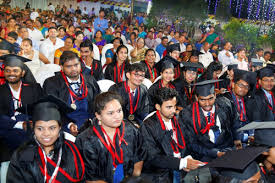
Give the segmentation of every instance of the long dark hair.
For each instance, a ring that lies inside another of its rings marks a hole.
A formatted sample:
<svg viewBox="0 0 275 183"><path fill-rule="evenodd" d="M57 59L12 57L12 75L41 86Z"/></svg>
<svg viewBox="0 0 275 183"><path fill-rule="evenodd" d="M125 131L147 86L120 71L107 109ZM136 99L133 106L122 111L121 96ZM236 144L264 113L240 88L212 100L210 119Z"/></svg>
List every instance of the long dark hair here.
<svg viewBox="0 0 275 183"><path fill-rule="evenodd" d="M115 65L117 62L117 57L118 53L121 49L126 48L127 52L128 55L128 49L125 45L121 45L117 48L116 53L117 54L114 54L113 58L113 62L111 62ZM125 63L129 63L128 56L127 59L126 58Z"/></svg>

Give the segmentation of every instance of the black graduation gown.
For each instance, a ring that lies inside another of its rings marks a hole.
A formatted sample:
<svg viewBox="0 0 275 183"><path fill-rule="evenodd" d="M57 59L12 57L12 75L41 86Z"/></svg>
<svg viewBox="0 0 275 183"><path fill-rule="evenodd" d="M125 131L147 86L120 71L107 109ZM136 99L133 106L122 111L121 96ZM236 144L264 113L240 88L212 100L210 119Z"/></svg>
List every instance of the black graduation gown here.
<svg viewBox="0 0 275 183"><path fill-rule="evenodd" d="M268 183L275 183L275 171L274 170L272 171L268 171L265 167L261 167L261 174Z"/></svg>
<svg viewBox="0 0 275 183"><path fill-rule="evenodd" d="M61 72L57 72L54 74L56 75L45 80L43 87L45 94L50 94L55 96L59 98L67 103L69 103L70 94L67 86L63 77L62 76ZM91 115L95 114L94 113L93 106L93 102L95 98L96 95L100 93L100 89L96 81L93 76L85 74L83 74L84 82L88 89L88 93L86 98L88 101L88 113Z"/></svg>
<svg viewBox="0 0 275 183"><path fill-rule="evenodd" d="M256 90L254 97L249 98L249 99L247 102L248 110L249 112L247 113L250 120L253 121L274 121L275 119L274 113L272 111L268 106L268 99L267 101L264 91L261 89L257 89L259 90ZM273 99L273 111L275 111L275 102ZM272 90L273 95L275 94Z"/></svg>
<svg viewBox="0 0 275 183"><path fill-rule="evenodd" d="M140 93L139 100L137 101L138 95L137 89L136 88L133 104L133 109L135 108L136 104L138 101L138 104L135 112L133 113L135 117L134 121L136 121L140 124L143 120L149 113L149 101L148 96L147 89L145 85L141 84L139 87ZM123 98L124 102L123 108L124 116L127 119L130 114L130 100L129 95L126 91L125 86L125 81L114 85L110 87L109 91L117 92Z"/></svg>
<svg viewBox="0 0 275 183"><path fill-rule="evenodd" d="M177 79L172 82L176 89L178 93L178 103L177 105L184 108L195 101L195 86L190 86L183 77L182 75L181 77Z"/></svg>
<svg viewBox="0 0 275 183"><path fill-rule="evenodd" d="M224 88L228 90L229 91L231 91L231 85L230 87L231 81L228 77L228 75L226 71L219 79L221 79L223 80L219 82L219 88Z"/></svg>
<svg viewBox="0 0 275 183"><path fill-rule="evenodd" d="M95 119L92 124L87 129L77 136L76 144L79 149L84 161L85 167L85 177L87 181L91 181L102 180L111 183L113 182L113 165L112 156L104 145L100 140L93 129L93 125L103 138L104 137L100 127L97 120ZM124 120L125 125L124 136L125 141L121 142L121 147L123 151L123 161L124 177L133 175L134 164L140 161L143 161L146 153L142 147L143 146L142 139L138 130L133 124L126 120ZM121 125L119 129L122 134L123 125ZM116 138L116 143L118 146L118 138Z"/></svg>
<svg viewBox="0 0 275 183"><path fill-rule="evenodd" d="M89 74L93 76L97 82L98 81L104 79L104 75L103 74L101 62L97 60L93 59L93 60L92 64L91 69L85 66L85 65L83 62L84 67L82 67L82 73L89 75Z"/></svg>
<svg viewBox="0 0 275 183"><path fill-rule="evenodd" d="M158 72L155 67L154 65L153 68L152 68L146 64L146 63L144 60L139 62L144 66L146 70L145 71L145 78L149 79L150 81L152 78L151 76L154 76L153 77L153 79L156 79L158 76ZM152 75L151 74L149 68L147 67L150 67L152 74Z"/></svg>
<svg viewBox="0 0 275 183"><path fill-rule="evenodd" d="M218 138L216 143L211 142L207 131L203 134L200 130L205 129L206 125L206 121L203 112L200 106L199 108L199 112L201 123L201 128L200 128L195 108L195 126L193 120L193 106L197 103L194 103L188 106L180 112L179 121L185 125L188 139L191 143L187 145L191 149L193 158L203 161L207 162L217 157L217 151L220 151L228 149L233 148L234 143L233 142L234 140L238 140L239 136L236 130L236 123L238 123L238 117L237 113L232 106L229 100L223 97L218 97L215 102L215 121L218 115L221 125L221 132Z"/></svg>
<svg viewBox="0 0 275 183"><path fill-rule="evenodd" d="M160 79L157 81L152 85L151 86L148 91L149 101L149 112L155 111L155 105L154 98L157 94L158 89L161 88L162 88L162 83L161 85L162 79ZM170 81L169 86L170 88L174 88L175 90L175 87Z"/></svg>
<svg viewBox="0 0 275 183"><path fill-rule="evenodd" d="M1 143L6 144L2 146L1 145L0 158L1 156L0 161L8 161L10 158L14 150L27 139L27 137L26 133L23 129L13 128L16 123L22 120L15 121L17 120L12 120L11 117L14 116L14 106L13 102L12 95L9 85L7 83L5 84L0 86L0 139ZM22 83L21 101L23 106L29 104L31 104L37 101L43 94L41 86L38 84L26 84ZM26 115L22 114L20 119L26 120ZM5 153L5 152L9 152L10 153Z"/></svg>
<svg viewBox="0 0 275 183"><path fill-rule="evenodd" d="M179 170L180 158L175 158L173 155L173 150L171 146L172 137L172 130L168 131L169 130L163 130L160 123L156 113L144 121L140 129L142 137L144 142L143 146L147 151L147 155L144 164L143 172L143 176L147 176L151 179L156 183L169 182L173 182L173 170ZM184 139L183 143L179 129L177 129L178 140L180 145L187 144L185 141L186 137L185 134L184 127L179 123ZM188 155L188 151L186 145L183 149L179 148L180 153L182 158ZM182 171L181 172L182 174L186 174Z"/></svg>
<svg viewBox="0 0 275 183"><path fill-rule="evenodd" d="M13 154L9 167L7 175L7 182L12 183L24 182L27 183L40 183L44 182L44 176L41 171L40 166L43 168L38 149L37 143L33 140L26 145L20 148ZM62 148L62 153L60 167L69 174L71 179L67 178L61 171L58 171L55 182L69 183L72 182L72 178L76 180L74 182L84 182L84 170L85 172L84 162L79 151L74 143L70 141L63 139ZM48 160L47 167L48 174L50 177L53 173L55 168ZM52 160L57 163L59 151L57 150ZM76 165L78 168L78 176L77 174Z"/></svg>
<svg viewBox="0 0 275 183"><path fill-rule="evenodd" d="M122 74L123 74L122 78L121 78L123 82L123 78L127 79L126 78L126 71L128 66L128 62L124 63L124 65L121 65L120 69L120 73L118 74L117 68L116 66L117 62L113 62L109 64L108 64L105 70L104 76L105 78L106 79L114 81L116 83L122 82L120 81L119 80L119 76ZM123 73L121 72L125 72Z"/></svg>

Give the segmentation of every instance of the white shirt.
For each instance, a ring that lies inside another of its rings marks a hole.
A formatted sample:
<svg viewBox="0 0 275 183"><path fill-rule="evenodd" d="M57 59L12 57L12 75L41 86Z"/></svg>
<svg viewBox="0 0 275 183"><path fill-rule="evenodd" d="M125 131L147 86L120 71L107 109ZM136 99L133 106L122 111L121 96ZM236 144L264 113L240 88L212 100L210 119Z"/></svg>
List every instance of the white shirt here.
<svg viewBox="0 0 275 183"><path fill-rule="evenodd" d="M219 52L218 56L218 60L222 63L224 67L230 64L232 64L233 61L234 63L234 57L232 52L225 50L223 50ZM228 57L226 54L227 51L230 56Z"/></svg>
<svg viewBox="0 0 275 183"><path fill-rule="evenodd" d="M43 34L40 32L42 31L40 31L35 28L33 29L35 30L32 30L28 28L29 29L27 29L29 34L29 38L38 42L43 39L44 39Z"/></svg>
<svg viewBox="0 0 275 183"><path fill-rule="evenodd" d="M180 53L185 52L186 51L186 47L184 43L179 43L180 47Z"/></svg>
<svg viewBox="0 0 275 183"><path fill-rule="evenodd" d="M69 85L71 83L79 83L79 87L81 84L80 75L78 79L79 80L74 81L73 82L70 78L66 77L68 81ZM79 88L76 84L71 84L73 85L70 85L74 91L76 93L77 93Z"/></svg>
<svg viewBox="0 0 275 183"><path fill-rule="evenodd" d="M210 63L214 61L213 58L212 54L208 51L206 53L203 48L202 48L200 52L204 53L202 54L200 54L199 57L199 62L202 63L205 68L207 68Z"/></svg>
<svg viewBox="0 0 275 183"><path fill-rule="evenodd" d="M23 84L21 84L18 90L19 91L15 91L9 84L9 87L12 93L13 98L14 98L16 99L13 99L14 107L14 109L18 109L20 106L17 105L19 104L18 101L20 97L21 85ZM22 121L20 121L16 123L13 128L23 129L23 124L24 122ZM16 120L15 116L19 114L20 114L20 113L16 111L14 114L14 116L10 119L15 120Z"/></svg>
<svg viewBox="0 0 275 183"><path fill-rule="evenodd" d="M57 49L64 46L64 41L58 38L56 38L56 42L55 46L49 38L42 42L42 44L40 46L40 51L43 55L47 57L51 64L55 63L54 62L54 56L56 49Z"/></svg>
<svg viewBox="0 0 275 183"><path fill-rule="evenodd" d="M213 143L215 143L215 137L214 133L212 129L210 129L208 133L210 141ZM213 115L215 112L215 107L214 105L211 111L205 111L202 109L203 112L205 117L209 116L208 115L208 112L211 112ZM221 131L221 124L218 116L217 114L217 118L215 120L216 124L215 122L216 126L218 126L220 133Z"/></svg>
<svg viewBox="0 0 275 183"><path fill-rule="evenodd" d="M53 5L49 5L51 6L48 6L48 10L55 12L53 11L55 11L55 7Z"/></svg>
<svg viewBox="0 0 275 183"><path fill-rule="evenodd" d="M243 59L244 60L240 61L237 59L235 59L235 62L238 63L238 69L243 70L249 71L248 70L248 62L247 62Z"/></svg>

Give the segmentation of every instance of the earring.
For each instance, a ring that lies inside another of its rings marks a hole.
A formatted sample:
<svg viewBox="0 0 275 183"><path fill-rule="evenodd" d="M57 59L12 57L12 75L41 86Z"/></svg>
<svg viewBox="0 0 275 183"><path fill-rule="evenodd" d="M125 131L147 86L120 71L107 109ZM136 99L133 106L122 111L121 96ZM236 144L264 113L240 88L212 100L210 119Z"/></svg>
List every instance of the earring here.
<svg viewBox="0 0 275 183"><path fill-rule="evenodd" d="M98 124L101 125L101 121L99 120L98 119Z"/></svg>

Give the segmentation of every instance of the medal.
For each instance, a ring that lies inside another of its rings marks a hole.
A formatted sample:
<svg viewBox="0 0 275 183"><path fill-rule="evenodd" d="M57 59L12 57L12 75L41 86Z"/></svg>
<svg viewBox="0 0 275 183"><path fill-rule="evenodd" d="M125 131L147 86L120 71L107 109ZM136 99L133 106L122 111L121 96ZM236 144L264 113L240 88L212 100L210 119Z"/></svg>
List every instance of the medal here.
<svg viewBox="0 0 275 183"><path fill-rule="evenodd" d="M72 103L71 105L71 109L72 107L75 111L77 108L77 107L75 103Z"/></svg>
<svg viewBox="0 0 275 183"><path fill-rule="evenodd" d="M128 120L133 121L135 118L133 114L131 114L128 116Z"/></svg>

